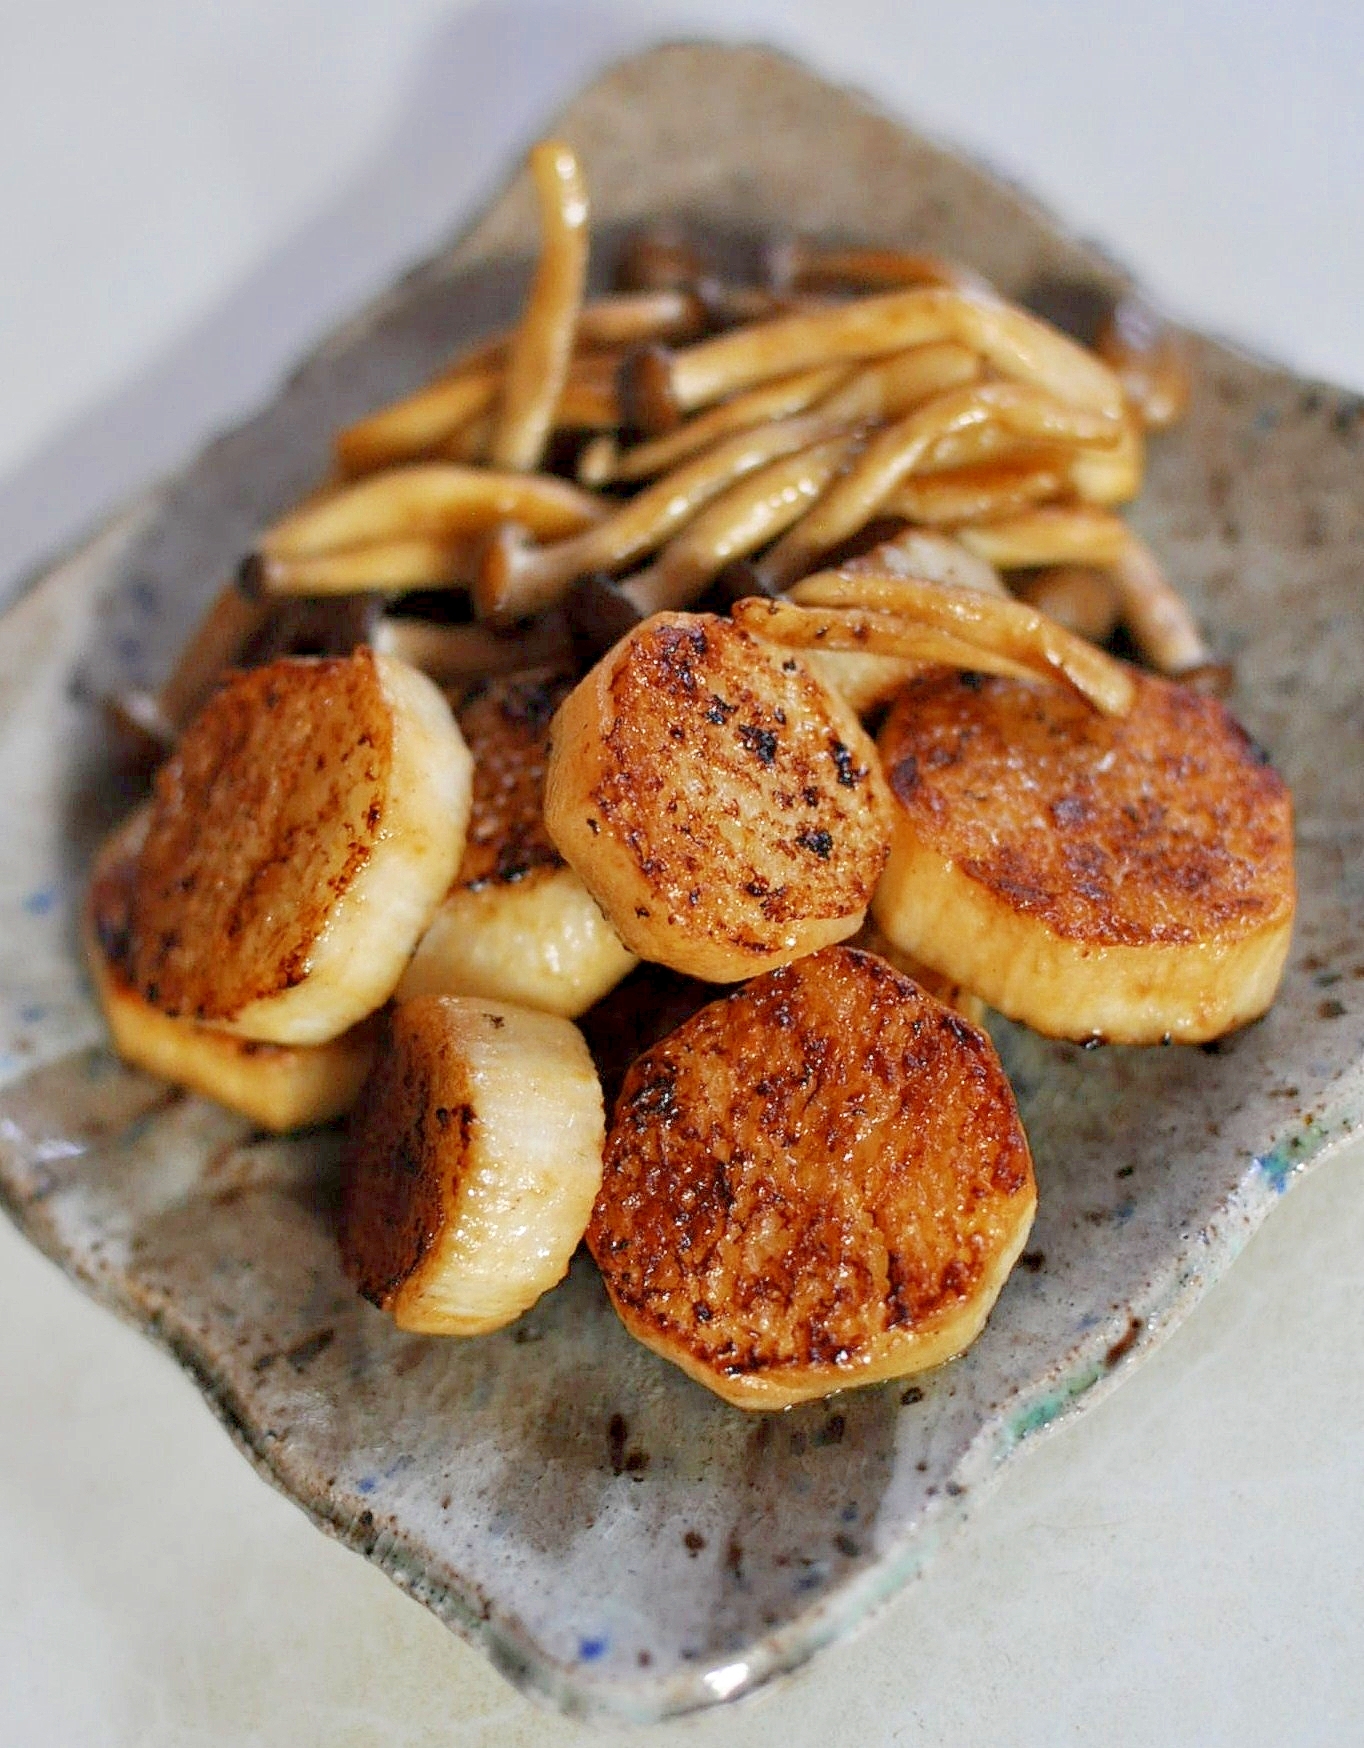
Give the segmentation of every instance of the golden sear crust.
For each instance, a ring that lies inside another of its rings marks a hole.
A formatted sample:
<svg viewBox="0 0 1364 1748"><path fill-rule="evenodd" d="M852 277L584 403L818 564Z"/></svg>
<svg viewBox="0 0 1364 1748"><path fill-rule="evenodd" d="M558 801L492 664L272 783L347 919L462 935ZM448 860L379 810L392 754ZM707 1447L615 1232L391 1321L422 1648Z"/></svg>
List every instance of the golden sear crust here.
<svg viewBox="0 0 1364 1748"><path fill-rule="evenodd" d="M1031 1159L1009 1086L989 1039L871 954L837 946L767 974L705 1009L635 1063L623 1086L607 1142L603 1183L587 1237L616 1305L632 1331L732 1400L768 1407L945 1359L972 1338L1024 1238L1036 1202Z"/></svg>
<svg viewBox="0 0 1364 1748"><path fill-rule="evenodd" d="M295 986L307 976L312 951L338 898L349 888L384 830L394 726L372 652L363 648L347 659L289 659L231 677L196 719L157 778L151 819L138 864L129 956L130 978L144 998L170 1015L227 1022L249 1004Z"/></svg>
<svg viewBox="0 0 1364 1748"><path fill-rule="evenodd" d="M568 677L544 673L516 675L494 680L460 711L458 721L474 761L472 814L463 857L454 887L474 890L520 882L538 870L563 867L563 860L546 831L543 815L544 783L551 719L573 684Z"/></svg>
<svg viewBox="0 0 1364 1748"><path fill-rule="evenodd" d="M340 1240L343 1267L365 1298L388 1310L403 1286L417 1274L451 1216L477 1122L464 1064L431 1002L411 1002L397 1008L349 1126L349 1165L343 1198Z"/></svg>
<svg viewBox="0 0 1364 1748"><path fill-rule="evenodd" d="M562 781L552 766L546 810L555 839L634 952L717 981L734 979L854 932L884 866L890 834L890 804L872 744L852 713L793 658L782 659L726 618L660 613L621 641L569 699L556 725L554 763L569 767Z"/></svg>
<svg viewBox="0 0 1364 1748"><path fill-rule="evenodd" d="M933 670L907 684L882 729L878 742L886 774L914 838L946 859L994 900L1069 941L1099 947L1171 945L1232 938L1287 921L1294 904L1291 797L1281 778L1217 699L1152 675L1136 672L1137 696L1127 716L1105 717L1061 690L1020 681Z"/></svg>

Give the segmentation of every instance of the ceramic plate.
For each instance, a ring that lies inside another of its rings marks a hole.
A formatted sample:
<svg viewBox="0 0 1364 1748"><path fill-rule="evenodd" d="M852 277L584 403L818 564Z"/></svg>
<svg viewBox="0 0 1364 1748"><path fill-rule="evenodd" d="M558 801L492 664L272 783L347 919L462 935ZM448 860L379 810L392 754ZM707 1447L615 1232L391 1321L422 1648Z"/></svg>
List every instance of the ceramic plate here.
<svg viewBox="0 0 1364 1748"><path fill-rule="evenodd" d="M904 1583L1016 1452L1057 1418L1093 1401L1188 1310L1300 1171L1358 1126L1364 1029L1364 707L1357 684L1364 523L1364 406L1197 339L1197 390L1188 422L1153 445L1148 486L1134 515L1238 670L1237 710L1292 782L1300 821L1301 917L1285 989L1269 1018L1216 1048L1079 1051L1000 1024L997 1033L1034 1147L1042 1204L1031 1244L982 1338L966 1357L911 1387L878 1387L771 1418L732 1411L625 1337L581 1258L565 1283L509 1331L461 1344L402 1335L346 1287L332 1241L337 1138L260 1142L233 1118L121 1068L106 1053L73 948L73 916L94 840L119 807L89 700L106 686L155 678L255 529L319 478L334 426L419 381L460 341L506 320L518 305L535 236L529 189L516 183L469 234L326 342L268 407L27 592L0 630L0 787L21 827L0 841L0 1190L20 1227L89 1290L171 1350L261 1472L531 1691L572 1712L649 1719L733 1696L803 1660ZM740 248L789 229L942 251L972 263L1013 294L1047 283L1110 291L1123 279L1016 192L768 51L675 46L623 64L589 89L560 121L590 172L603 269L625 226L668 214Z"/></svg>

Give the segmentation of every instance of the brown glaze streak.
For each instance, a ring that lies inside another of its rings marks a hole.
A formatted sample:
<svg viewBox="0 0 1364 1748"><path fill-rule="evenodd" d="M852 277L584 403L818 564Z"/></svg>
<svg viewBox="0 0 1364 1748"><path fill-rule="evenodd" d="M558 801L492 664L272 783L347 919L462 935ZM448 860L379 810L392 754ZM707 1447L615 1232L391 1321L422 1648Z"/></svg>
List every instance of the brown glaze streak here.
<svg viewBox="0 0 1364 1748"><path fill-rule="evenodd" d="M753 637L726 619L699 614L658 623L635 635L610 679L612 725L606 743L606 771L592 797L593 806L631 851L645 883L662 911L686 920L689 933L713 935L760 955L779 949L791 922L844 915L865 906L885 864L888 842L888 807L872 749L855 722L834 714L828 695L801 665L777 663Z"/></svg>
<svg viewBox="0 0 1364 1748"><path fill-rule="evenodd" d="M571 678L541 674L493 680L459 713L459 723L474 760L472 811L464 855L453 888L476 889L522 881L537 870L560 868L564 863L545 830L543 818L544 779L551 718L573 683Z"/></svg>
<svg viewBox="0 0 1364 1748"><path fill-rule="evenodd" d="M853 1363L886 1331L919 1329L968 1298L1013 1232L1019 1199L1033 1196L1031 1159L1006 1079L988 1039L879 959L845 947L832 947L766 975L704 1010L638 1061L626 1078L607 1141L604 1180L586 1239L613 1296L640 1323L721 1374Z"/></svg>
<svg viewBox="0 0 1364 1748"><path fill-rule="evenodd" d="M428 1023L429 1004L415 1001L396 1010L374 1069L349 1124L348 1164L343 1196L340 1241L343 1268L366 1298L383 1309L422 1265L451 1211L471 1140L474 1116L468 1097L467 1076L438 1024Z"/></svg>
<svg viewBox="0 0 1364 1748"><path fill-rule="evenodd" d="M175 755L158 774L147 836L139 860L132 916L130 972L143 998L173 1016L228 1021L250 1003L292 987L307 977L311 952L336 901L346 892L382 833L392 753L392 720L372 654L363 648L347 659L287 659L230 678L186 732Z"/></svg>
<svg viewBox="0 0 1364 1748"><path fill-rule="evenodd" d="M1012 909L1043 921L1057 936L1100 945L1180 944L1269 924L1292 907L1292 801L1282 780L1223 706L1212 697L1146 673L1134 672L1137 694L1127 717L1104 717L1065 692L1021 681L932 670L908 684L883 727L878 745L893 792L918 837Z"/></svg>

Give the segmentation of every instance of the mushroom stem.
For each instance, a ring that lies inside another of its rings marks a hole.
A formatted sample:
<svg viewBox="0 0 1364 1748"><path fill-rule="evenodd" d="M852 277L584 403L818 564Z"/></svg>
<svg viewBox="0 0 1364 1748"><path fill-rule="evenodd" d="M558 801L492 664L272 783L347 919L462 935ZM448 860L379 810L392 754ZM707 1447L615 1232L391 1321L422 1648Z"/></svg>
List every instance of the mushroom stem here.
<svg viewBox="0 0 1364 1748"><path fill-rule="evenodd" d="M430 463L401 468L368 477L290 514L267 530L258 544L262 555L272 558L307 558L353 546L420 537L443 539L484 532L503 520L517 520L542 538L563 538L602 520L603 503L569 483L552 477L507 473L449 463Z"/></svg>
<svg viewBox="0 0 1364 1748"><path fill-rule="evenodd" d="M334 440L334 456L342 476L352 478L430 451L495 403L503 373L498 365L486 365L444 380L439 380L343 429Z"/></svg>
<svg viewBox="0 0 1364 1748"><path fill-rule="evenodd" d="M1187 408L1191 390L1191 374L1186 350L1177 333L1148 306L1134 297L1121 298L1101 326L1095 342L1096 353L1114 370L1134 411L1147 429L1163 429L1177 422Z"/></svg>
<svg viewBox="0 0 1364 1748"><path fill-rule="evenodd" d="M1117 592L1109 575L1097 567L1069 564L1048 567L1022 579L1017 590L1018 597L1067 629L1093 643L1103 643L1111 636L1118 622L1119 608Z"/></svg>
<svg viewBox="0 0 1364 1748"><path fill-rule="evenodd" d="M904 480L885 500L881 509L920 524L953 526L1004 516L1060 496L1068 483L1066 459L1042 454L1038 460L1008 462Z"/></svg>
<svg viewBox="0 0 1364 1748"><path fill-rule="evenodd" d="M1129 531L1121 519L1109 510L1087 507L1042 507L983 526L958 528L956 536L965 547L1002 570L1072 562L1111 567L1128 552Z"/></svg>
<svg viewBox="0 0 1364 1748"><path fill-rule="evenodd" d="M1105 714L1125 714L1134 693L1130 672L1121 664L1020 601L894 576L845 575L834 570L804 580L790 595L798 604L820 608L851 608L929 627L1040 673L1060 678Z"/></svg>
<svg viewBox="0 0 1364 1748"><path fill-rule="evenodd" d="M444 587L469 582L477 570L478 539L439 540L428 536L378 542L302 558L263 556L253 575L266 595L311 597L348 595L371 592L400 593L409 590Z"/></svg>
<svg viewBox="0 0 1364 1748"><path fill-rule="evenodd" d="M579 482L589 485L637 481L656 476L733 433L770 420L789 417L803 411L849 375L846 367L838 365L822 366L773 381L724 402L664 434L622 450L612 439L605 439L585 452L579 467Z"/></svg>
<svg viewBox="0 0 1364 1748"><path fill-rule="evenodd" d="M781 288L830 289L853 287L866 291L919 286L953 287L988 294L993 291L988 281L972 270L936 254L887 248L827 247L798 238L781 245L771 252L770 269L774 284Z"/></svg>
<svg viewBox="0 0 1364 1748"><path fill-rule="evenodd" d="M777 460L736 484L705 508L663 551L654 564L621 584L619 591L644 618L652 613L686 607L696 600L726 565L753 552L791 526L822 493L860 441L855 433L846 433Z"/></svg>
<svg viewBox="0 0 1364 1748"><path fill-rule="evenodd" d="M275 603L249 594L234 581L219 591L155 697L156 712L175 734L192 719L226 671L240 663L253 645L266 634L280 612Z"/></svg>
<svg viewBox="0 0 1364 1748"><path fill-rule="evenodd" d="M540 462L566 378L586 282L588 251L588 199L577 156L563 143L550 141L535 146L529 159L540 207L541 251L524 317L510 341L497 421L491 445L491 461L500 468L531 472Z"/></svg>
<svg viewBox="0 0 1364 1748"><path fill-rule="evenodd" d="M884 294L760 323L668 353L659 347L651 350L649 401L685 413L774 376L829 363L865 359L937 341L957 340L983 355L1002 374L1045 390L1074 405L1116 422L1125 406L1121 385L1108 367L1069 338L1030 314L989 296L940 286Z"/></svg>
<svg viewBox="0 0 1364 1748"><path fill-rule="evenodd" d="M1031 440L1076 442L1113 441L1118 429L1098 415L1060 403L1038 389L1014 383L996 382L965 386L937 396L872 437L855 467L780 541L759 567L765 582L780 588L811 570L821 557L866 524L905 477L912 473L929 448L945 435L979 424L998 423Z"/></svg>
<svg viewBox="0 0 1364 1748"><path fill-rule="evenodd" d="M705 505L742 477L779 458L839 433L819 415L805 415L739 432L652 484L609 517L575 537L539 548L531 547L526 530L509 521L490 538L474 596L479 616L503 625L537 613L561 598L578 577L594 571L617 572L662 545Z"/></svg>
<svg viewBox="0 0 1364 1748"><path fill-rule="evenodd" d="M1213 658L1188 605L1170 583L1157 559L1141 538L1123 524L1124 545L1109 569L1119 597L1120 616L1140 652L1159 672L1177 677L1210 665Z"/></svg>

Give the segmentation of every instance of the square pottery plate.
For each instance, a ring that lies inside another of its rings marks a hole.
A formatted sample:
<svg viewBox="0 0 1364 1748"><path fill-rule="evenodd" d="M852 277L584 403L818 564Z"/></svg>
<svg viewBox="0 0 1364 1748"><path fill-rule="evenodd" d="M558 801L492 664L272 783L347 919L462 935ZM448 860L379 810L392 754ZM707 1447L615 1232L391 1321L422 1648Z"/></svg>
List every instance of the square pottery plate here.
<svg viewBox="0 0 1364 1748"><path fill-rule="evenodd" d="M0 843L0 1190L17 1224L79 1282L174 1353L259 1471L535 1694L572 1712L650 1719L731 1697L800 1662L904 1583L1030 1437L1101 1394L1193 1305L1300 1171L1357 1128L1364 1087L1364 711L1355 671L1364 628L1364 404L1194 338L1197 385L1189 419L1153 444L1148 483L1133 518L1182 584L1239 681L1234 707L1294 786L1300 831L1301 916L1284 991L1268 1018L1215 1048L1081 1051L1001 1024L995 1029L1033 1142L1042 1202L1030 1249L970 1354L912 1387L880 1386L773 1417L728 1408L626 1337L581 1257L563 1284L510 1330L463 1343L402 1335L340 1278L332 1232L338 1137L262 1142L231 1116L122 1068L107 1053L75 953L73 919L94 840L120 808L90 700L106 687L155 679L255 530L320 478L333 427L423 379L457 343L503 322L519 307L536 234L524 178L462 239L333 336L268 406L28 591L0 627L0 786L16 825ZM608 72L557 123L586 161L602 273L631 224L678 215L738 251L790 230L940 251L974 264L1012 295L1047 285L1111 293L1124 279L1015 191L768 51L684 45L655 51Z"/></svg>

